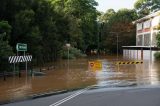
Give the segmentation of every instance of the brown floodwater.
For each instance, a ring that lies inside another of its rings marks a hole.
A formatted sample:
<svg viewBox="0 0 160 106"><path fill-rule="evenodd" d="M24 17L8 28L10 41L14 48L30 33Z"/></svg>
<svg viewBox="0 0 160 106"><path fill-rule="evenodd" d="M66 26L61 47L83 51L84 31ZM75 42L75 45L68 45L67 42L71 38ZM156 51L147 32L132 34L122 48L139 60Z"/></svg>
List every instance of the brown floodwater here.
<svg viewBox="0 0 160 106"><path fill-rule="evenodd" d="M160 85L160 62L156 61L154 62L146 61L145 60L143 64L131 65L116 65L116 56L108 56L98 59L103 62L102 63L102 69L97 70L93 70L89 67L88 62L97 59L93 58L78 59L72 60L59 60L58 62L47 64L50 66L55 66L55 68L50 68L48 71L48 68L43 67L42 73L43 72L47 75L41 76L26 76L25 72L20 79L18 76L12 77L7 77L6 81L3 81L3 78L0 79L0 102L3 101L9 100L9 101L26 98L27 97L36 94L40 94L42 93L66 90L70 90L74 89L83 88L92 85L96 85L97 88L108 88L119 87L140 86L155 86ZM123 58L119 58L119 61L124 61Z"/></svg>

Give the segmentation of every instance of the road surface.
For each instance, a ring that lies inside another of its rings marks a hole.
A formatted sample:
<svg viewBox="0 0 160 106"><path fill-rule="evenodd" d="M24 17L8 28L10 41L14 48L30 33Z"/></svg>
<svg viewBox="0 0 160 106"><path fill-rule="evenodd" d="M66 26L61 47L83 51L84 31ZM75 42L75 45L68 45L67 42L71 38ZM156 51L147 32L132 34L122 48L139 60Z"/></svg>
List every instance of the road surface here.
<svg viewBox="0 0 160 106"><path fill-rule="evenodd" d="M36 99L23 101L4 105L2 106L160 106L160 87L150 88L139 87L137 88L126 88L118 89L116 88L111 90L105 89L92 89L88 88L81 90L67 93L63 94L55 95L47 97L40 98Z"/></svg>

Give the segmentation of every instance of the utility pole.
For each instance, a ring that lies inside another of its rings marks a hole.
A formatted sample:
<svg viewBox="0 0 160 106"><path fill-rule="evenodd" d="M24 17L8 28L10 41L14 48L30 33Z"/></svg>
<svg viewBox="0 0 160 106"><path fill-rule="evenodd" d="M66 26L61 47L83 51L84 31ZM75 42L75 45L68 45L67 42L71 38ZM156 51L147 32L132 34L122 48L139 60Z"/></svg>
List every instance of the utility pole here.
<svg viewBox="0 0 160 106"><path fill-rule="evenodd" d="M97 47L98 51L97 49L98 56L98 60L99 58L100 49L99 51L100 45L100 37L102 37L102 31L104 24L104 22L99 22L99 28L98 41L98 46L97 44L98 48Z"/></svg>
<svg viewBox="0 0 160 106"><path fill-rule="evenodd" d="M119 47L119 36L118 32L110 32L110 33L116 34L117 41L116 39L117 44L116 42L117 48L117 60L118 62L119 55L119 51L118 53L119 49L118 51Z"/></svg>
<svg viewBox="0 0 160 106"><path fill-rule="evenodd" d="M118 51L119 47L118 42L119 42L118 33L117 34L117 62L118 60L118 56L119 52Z"/></svg>

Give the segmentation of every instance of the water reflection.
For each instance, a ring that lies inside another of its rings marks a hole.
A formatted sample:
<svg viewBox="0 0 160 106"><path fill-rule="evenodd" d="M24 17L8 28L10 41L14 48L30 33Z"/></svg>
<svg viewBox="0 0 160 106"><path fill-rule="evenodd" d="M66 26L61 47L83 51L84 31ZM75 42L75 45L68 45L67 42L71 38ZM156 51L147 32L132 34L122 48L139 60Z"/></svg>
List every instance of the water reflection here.
<svg viewBox="0 0 160 106"><path fill-rule="evenodd" d="M154 62L146 61L145 60L143 64L131 65L115 65L115 61L109 60L109 62L106 58L106 60L103 60L103 67L104 67L101 72L96 72L97 83L97 87L117 87L140 86L157 85L159 85L160 83L160 70L159 62Z"/></svg>
<svg viewBox="0 0 160 106"><path fill-rule="evenodd" d="M47 65L53 66L53 64L54 64L55 68L50 68L50 70L45 70L46 75L37 77L38 76L30 76L26 77L24 72L21 78L17 77L11 77L7 78L7 81L2 81L4 80L0 79L0 101L9 100L21 99L26 97L30 95L47 92L53 91L57 91L85 87L91 85L97 85L97 88L102 88L123 87L134 86L155 85L159 85L160 83L160 67L159 62L152 62L146 61L145 60L143 64L131 65L115 65L116 59L116 58L110 56L108 57L103 57L101 60L103 65L102 69L98 71L92 70L88 67L88 62L91 60L96 60L92 58L84 59L71 60L70 59L69 64L67 60L61 60L56 63L51 63ZM123 60L122 58L119 59ZM43 67L44 69L47 68Z"/></svg>

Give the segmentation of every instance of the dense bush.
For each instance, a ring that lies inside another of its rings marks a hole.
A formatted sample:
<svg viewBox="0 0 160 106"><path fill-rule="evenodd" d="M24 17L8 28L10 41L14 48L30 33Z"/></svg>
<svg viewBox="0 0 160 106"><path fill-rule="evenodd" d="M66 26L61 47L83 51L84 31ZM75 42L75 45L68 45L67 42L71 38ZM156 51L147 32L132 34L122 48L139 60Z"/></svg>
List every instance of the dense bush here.
<svg viewBox="0 0 160 106"><path fill-rule="evenodd" d="M160 47L160 32L159 32L156 37L157 41L157 46Z"/></svg>
<svg viewBox="0 0 160 106"><path fill-rule="evenodd" d="M11 27L8 23L7 21L0 21L0 73L6 71L10 70L10 65L8 61L8 57L12 55L14 55L12 49L12 48L9 44L8 40L10 39L9 36L11 31Z"/></svg>
<svg viewBox="0 0 160 106"><path fill-rule="evenodd" d="M87 56L81 52L82 51L76 48L72 47L69 49L69 59L73 59L83 57ZM63 48L65 49L61 50L60 56L64 59L68 59L68 49L67 48Z"/></svg>
<svg viewBox="0 0 160 106"><path fill-rule="evenodd" d="M160 60L160 52L156 52L154 55L154 56L156 60Z"/></svg>

